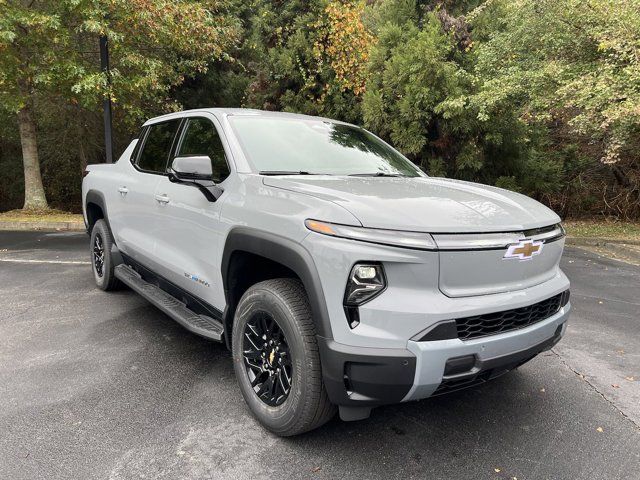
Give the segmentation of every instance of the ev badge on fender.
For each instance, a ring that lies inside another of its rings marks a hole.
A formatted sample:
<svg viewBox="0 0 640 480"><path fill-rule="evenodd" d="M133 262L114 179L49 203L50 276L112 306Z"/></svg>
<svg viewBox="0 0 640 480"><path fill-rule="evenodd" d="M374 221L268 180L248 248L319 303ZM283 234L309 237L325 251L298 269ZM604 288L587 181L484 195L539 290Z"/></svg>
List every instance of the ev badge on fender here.
<svg viewBox="0 0 640 480"><path fill-rule="evenodd" d="M530 260L535 255L540 254L543 248L544 241L523 240L516 244L510 245L507 250L503 258L504 259L509 259Z"/></svg>

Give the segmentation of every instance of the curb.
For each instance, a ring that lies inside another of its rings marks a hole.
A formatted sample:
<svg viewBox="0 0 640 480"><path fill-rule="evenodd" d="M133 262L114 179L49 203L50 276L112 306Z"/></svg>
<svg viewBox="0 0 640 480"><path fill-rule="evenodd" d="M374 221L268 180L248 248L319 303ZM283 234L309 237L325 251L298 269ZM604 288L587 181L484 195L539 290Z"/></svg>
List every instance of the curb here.
<svg viewBox="0 0 640 480"><path fill-rule="evenodd" d="M78 222L57 222L37 221L33 222L29 221L0 221L0 231L67 231L80 232L86 230L84 223Z"/></svg>
<svg viewBox="0 0 640 480"><path fill-rule="evenodd" d="M576 237L566 236L566 244L576 246L593 246L598 247L607 246L612 244L633 245L640 245L640 239L621 239L611 238L589 237Z"/></svg>
<svg viewBox="0 0 640 480"><path fill-rule="evenodd" d="M640 241L631 240L606 239L583 237L585 238L574 238L568 237L565 244L592 251L611 258L633 264L640 265Z"/></svg>

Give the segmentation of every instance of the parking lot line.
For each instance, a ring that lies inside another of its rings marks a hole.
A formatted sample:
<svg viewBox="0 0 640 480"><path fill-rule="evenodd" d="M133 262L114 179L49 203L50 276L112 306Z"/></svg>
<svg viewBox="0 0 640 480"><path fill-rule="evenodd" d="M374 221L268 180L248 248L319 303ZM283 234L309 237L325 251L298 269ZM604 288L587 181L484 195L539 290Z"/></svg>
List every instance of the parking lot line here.
<svg viewBox="0 0 640 480"><path fill-rule="evenodd" d="M85 265L89 265L92 263L88 261L57 260L49 260L27 259L20 259L4 258L0 258L0 262L13 263L43 264L68 264Z"/></svg>

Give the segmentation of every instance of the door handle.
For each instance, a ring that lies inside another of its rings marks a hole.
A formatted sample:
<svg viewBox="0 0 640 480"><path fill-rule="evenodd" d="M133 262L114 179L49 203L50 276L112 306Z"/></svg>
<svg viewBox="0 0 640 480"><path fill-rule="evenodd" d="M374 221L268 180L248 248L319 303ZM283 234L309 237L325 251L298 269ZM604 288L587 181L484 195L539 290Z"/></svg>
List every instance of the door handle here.
<svg viewBox="0 0 640 480"><path fill-rule="evenodd" d="M121 186L123 187L118 188L119 193L121 193L123 197L124 196L129 192L128 188L125 186Z"/></svg>
<svg viewBox="0 0 640 480"><path fill-rule="evenodd" d="M165 204L169 203L170 200L169 197L165 194L161 195L155 195L155 199L160 203Z"/></svg>

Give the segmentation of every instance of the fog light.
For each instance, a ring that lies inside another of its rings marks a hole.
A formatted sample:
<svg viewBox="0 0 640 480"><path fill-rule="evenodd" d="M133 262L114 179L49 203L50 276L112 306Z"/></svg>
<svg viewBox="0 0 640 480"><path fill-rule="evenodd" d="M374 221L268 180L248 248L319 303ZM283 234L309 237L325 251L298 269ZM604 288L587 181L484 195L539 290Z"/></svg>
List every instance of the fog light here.
<svg viewBox="0 0 640 480"><path fill-rule="evenodd" d="M372 299L381 293L386 287L386 281L382 265L378 264L357 264L352 268L346 288L344 302L345 306L358 306Z"/></svg>

